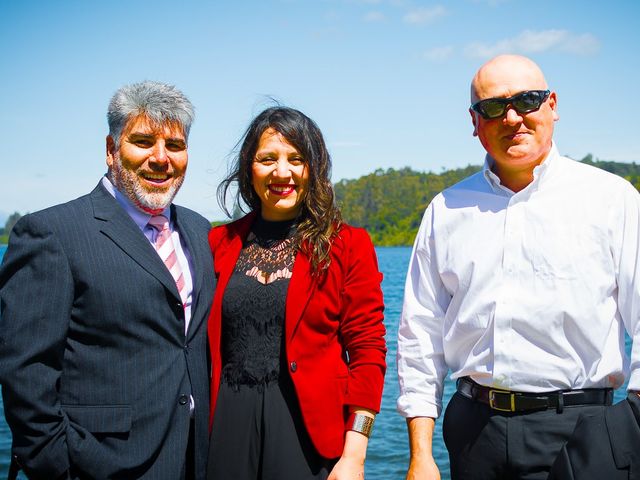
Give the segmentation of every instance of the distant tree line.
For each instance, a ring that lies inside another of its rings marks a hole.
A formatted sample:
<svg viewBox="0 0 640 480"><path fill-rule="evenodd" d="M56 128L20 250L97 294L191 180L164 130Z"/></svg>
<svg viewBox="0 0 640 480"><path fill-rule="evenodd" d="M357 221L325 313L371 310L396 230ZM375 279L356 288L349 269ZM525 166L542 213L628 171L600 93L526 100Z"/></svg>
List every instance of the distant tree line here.
<svg viewBox="0 0 640 480"><path fill-rule="evenodd" d="M481 169L478 165L470 165L466 167L444 171L440 173L414 171L408 167L400 169L377 169L372 173L353 180L342 180L335 184L336 198L346 222L367 229L374 243L379 246L403 246L412 244L426 207L435 195ZM640 191L640 164L599 160L589 154L579 161L600 168L625 178L629 181ZM12 228L22 215L15 211L7 220L3 229L0 228L0 244L6 244ZM240 216L240 212L234 210L234 217ZM211 223L215 225L227 222L222 221Z"/></svg>
<svg viewBox="0 0 640 480"><path fill-rule="evenodd" d="M15 212L9 216L5 223L4 228L0 228L0 244L8 244L8 237L11 231L22 215L17 212Z"/></svg>
<svg viewBox="0 0 640 480"><path fill-rule="evenodd" d="M419 172L407 167L398 170L392 169L379 169L368 175L352 180L341 180L335 186L336 198L346 222L367 229L375 245L382 246L395 246L412 245L425 209L437 193L480 170L481 166L470 165L464 168L448 170L438 174L430 172ZM590 154L580 161L589 164L626 178L636 187L640 191L640 166L635 163L626 163L597 160Z"/></svg>
<svg viewBox="0 0 640 480"><path fill-rule="evenodd" d="M437 193L479 170L479 166L466 166L468 167L445 171L439 174L419 172L407 167L398 170L392 169L379 169L370 174L354 180L341 180L335 186L336 198L346 222L367 229L374 243L381 246L411 245L416 233L426 206Z"/></svg>
<svg viewBox="0 0 640 480"><path fill-rule="evenodd" d="M634 162L630 163L625 163L595 159L590 153L581 160L580 162L595 166L604 170L622 177L628 180L636 189L640 191L640 166Z"/></svg>

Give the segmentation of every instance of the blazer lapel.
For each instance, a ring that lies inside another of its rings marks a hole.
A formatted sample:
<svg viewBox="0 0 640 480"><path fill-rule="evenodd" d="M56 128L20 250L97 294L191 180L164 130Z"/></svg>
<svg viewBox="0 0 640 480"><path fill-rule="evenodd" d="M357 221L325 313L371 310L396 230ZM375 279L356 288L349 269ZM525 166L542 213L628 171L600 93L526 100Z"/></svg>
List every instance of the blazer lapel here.
<svg viewBox="0 0 640 480"><path fill-rule="evenodd" d="M233 272L245 239L255 218L255 212L248 215L234 225L226 230L226 236L220 241L220 245L211 246L215 250L214 267L218 276L209 330L211 336L214 340L212 348L217 348L220 332L222 301L226 287ZM292 275L289 285L286 301L285 326L285 333L287 341L292 338L308 303L316 287L317 282L311 273L311 268L308 258L302 252L298 252L294 263Z"/></svg>
<svg viewBox="0 0 640 480"><path fill-rule="evenodd" d="M221 304L223 296L230 278L234 270L242 248L243 243L247 236L254 219L255 215L250 214L237 224L235 229L227 231L226 237L221 241L221 245L212 246L215 250L214 267L218 274L214 305L217 303L221 310Z"/></svg>
<svg viewBox="0 0 640 480"><path fill-rule="evenodd" d="M90 193L94 211L94 217L101 222L100 231L113 241L121 250L164 285L174 296L178 300L180 299L175 282L171 275L158 255L140 229L113 197L100 184Z"/></svg>
<svg viewBox="0 0 640 480"><path fill-rule="evenodd" d="M294 263L292 275L287 294L286 302L285 325L286 340L290 341L293 337L307 305L317 285L317 281L311 272L311 265L306 255L302 252L298 252Z"/></svg>
<svg viewBox="0 0 640 480"><path fill-rule="evenodd" d="M213 255L214 268L217 280L211 312L209 316L208 329L212 361L217 370L213 371L214 376L219 372L221 328L222 320L222 302L227 285L234 270L245 239L247 235L253 220L253 215L245 217L234 228L230 225L223 226L224 235L216 236L215 244L211 244ZM212 236L210 232L210 242Z"/></svg>

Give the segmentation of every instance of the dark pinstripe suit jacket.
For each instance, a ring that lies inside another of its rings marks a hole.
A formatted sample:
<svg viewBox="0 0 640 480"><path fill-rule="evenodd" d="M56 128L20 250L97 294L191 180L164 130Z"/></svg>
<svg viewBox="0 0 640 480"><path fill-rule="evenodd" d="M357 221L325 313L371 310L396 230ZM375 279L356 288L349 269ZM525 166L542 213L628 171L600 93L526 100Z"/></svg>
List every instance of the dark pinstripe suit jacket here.
<svg viewBox="0 0 640 480"><path fill-rule="evenodd" d="M205 478L208 435L209 380L205 321L211 302L215 283L207 237L209 225L205 218L187 209L172 206L172 216L190 253L194 269L194 299L189 332L184 335L184 314L173 278L140 229L101 184L88 196L26 216L14 227L0 272L0 376L6 418L13 435L13 454L30 478L53 479L70 470L70 478L111 479L180 479L183 475L190 420L188 395L195 397L195 446L197 478Z"/></svg>

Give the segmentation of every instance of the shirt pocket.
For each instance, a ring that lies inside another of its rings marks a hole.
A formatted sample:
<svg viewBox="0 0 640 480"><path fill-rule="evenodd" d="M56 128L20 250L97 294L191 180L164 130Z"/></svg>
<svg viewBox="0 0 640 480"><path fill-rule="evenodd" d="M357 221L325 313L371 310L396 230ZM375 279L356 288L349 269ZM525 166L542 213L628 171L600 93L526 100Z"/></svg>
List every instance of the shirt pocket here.
<svg viewBox="0 0 640 480"><path fill-rule="evenodd" d="M564 280L575 280L578 275L576 260L582 256L575 251L578 247L576 240L582 235L581 228L570 225L557 223L553 225L542 225L535 231L535 235L529 246L533 270L536 277L553 281ZM529 255L526 246L523 256Z"/></svg>
<svg viewBox="0 0 640 480"><path fill-rule="evenodd" d="M62 409L67 415L71 422L75 423L92 433L126 433L130 431L132 422L132 408L128 405L62 405Z"/></svg>

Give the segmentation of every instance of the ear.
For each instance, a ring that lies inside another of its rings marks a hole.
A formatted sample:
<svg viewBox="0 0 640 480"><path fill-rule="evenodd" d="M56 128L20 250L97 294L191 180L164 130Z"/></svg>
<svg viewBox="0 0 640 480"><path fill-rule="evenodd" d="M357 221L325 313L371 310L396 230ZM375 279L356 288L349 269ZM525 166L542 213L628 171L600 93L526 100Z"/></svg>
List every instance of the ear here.
<svg viewBox="0 0 640 480"><path fill-rule="evenodd" d="M469 111L472 121L472 122L474 128L472 134L475 138L476 137L478 136L477 125L478 119L477 121L476 113L470 107Z"/></svg>
<svg viewBox="0 0 640 480"><path fill-rule="evenodd" d="M551 93L548 100L549 106L551 109L553 114L553 118L554 122L559 120L559 115L557 111L557 97L556 92L551 92Z"/></svg>
<svg viewBox="0 0 640 480"><path fill-rule="evenodd" d="M116 153L115 142L109 134L106 138L106 163L110 170L112 167Z"/></svg>

